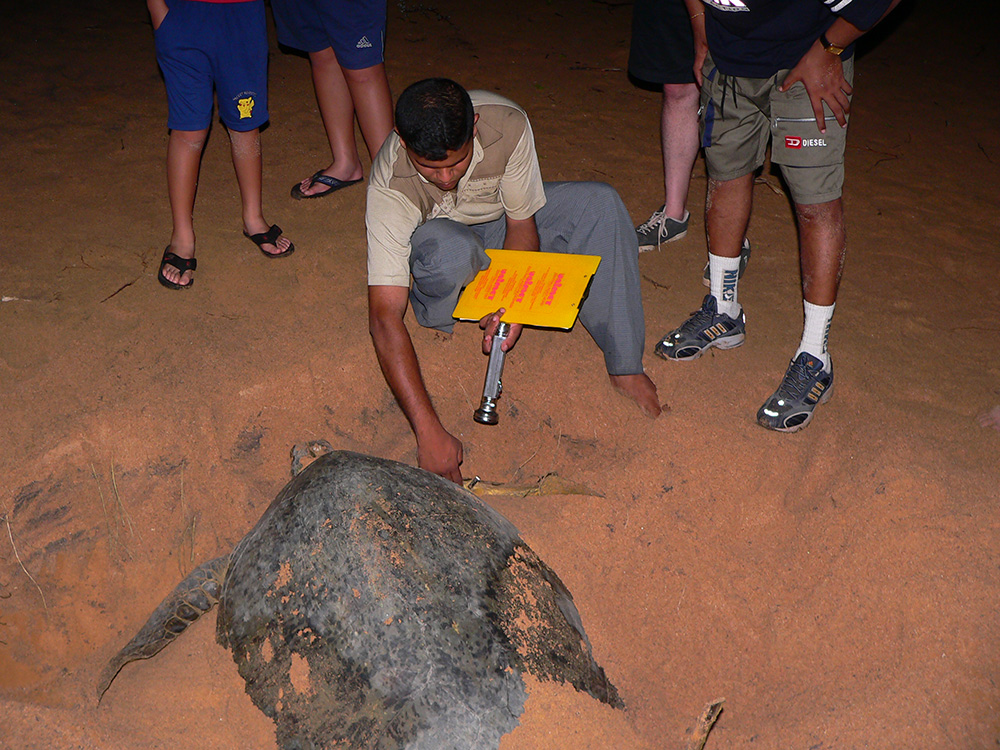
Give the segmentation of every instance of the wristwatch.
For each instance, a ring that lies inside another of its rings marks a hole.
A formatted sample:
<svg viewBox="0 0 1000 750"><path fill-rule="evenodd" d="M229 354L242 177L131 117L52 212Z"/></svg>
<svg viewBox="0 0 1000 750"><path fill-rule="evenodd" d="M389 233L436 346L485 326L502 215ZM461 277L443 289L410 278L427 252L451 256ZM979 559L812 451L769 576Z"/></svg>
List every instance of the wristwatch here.
<svg viewBox="0 0 1000 750"><path fill-rule="evenodd" d="M839 46L832 43L828 40L824 32L820 34L819 40L826 52L839 56L845 51L846 47Z"/></svg>

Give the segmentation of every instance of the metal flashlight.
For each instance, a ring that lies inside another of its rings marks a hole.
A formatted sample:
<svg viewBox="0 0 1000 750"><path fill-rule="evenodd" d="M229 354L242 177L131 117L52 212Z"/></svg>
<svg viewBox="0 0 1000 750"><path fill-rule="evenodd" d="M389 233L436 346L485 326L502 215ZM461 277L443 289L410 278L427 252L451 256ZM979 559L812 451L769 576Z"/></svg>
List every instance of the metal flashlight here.
<svg viewBox="0 0 1000 750"><path fill-rule="evenodd" d="M501 395L502 391L501 377L506 353L502 349L502 344L506 341L511 327L509 323L500 321L493 336L492 343L481 403L473 417L476 422L487 425L497 425L499 418L496 409L497 402Z"/></svg>

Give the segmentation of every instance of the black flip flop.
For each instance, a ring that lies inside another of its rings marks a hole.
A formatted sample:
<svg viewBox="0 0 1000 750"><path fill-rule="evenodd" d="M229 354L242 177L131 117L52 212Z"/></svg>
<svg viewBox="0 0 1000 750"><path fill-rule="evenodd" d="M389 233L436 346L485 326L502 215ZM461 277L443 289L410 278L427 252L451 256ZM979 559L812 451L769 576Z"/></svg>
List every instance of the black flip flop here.
<svg viewBox="0 0 1000 750"><path fill-rule="evenodd" d="M176 290L189 288L193 286L194 280L193 276L187 284L180 284L172 282L163 275L163 267L167 265L171 266L180 271L182 276L187 271L195 271L197 267L197 261L194 257L190 258L183 258L171 252L169 244L166 248L162 257L157 278L160 284L167 288Z"/></svg>
<svg viewBox="0 0 1000 750"><path fill-rule="evenodd" d="M291 190L291 196L296 200L319 198L324 197L342 188L361 182L364 178L359 178L355 180L341 180L323 174L321 170L309 177L310 187L318 183L329 187L330 189L321 193L311 194L307 194L302 191L300 183L296 183Z"/></svg>
<svg viewBox="0 0 1000 750"><path fill-rule="evenodd" d="M294 252L295 247L294 244L290 244L286 251L275 253L270 253L264 250L262 246L265 244L271 244L277 247L276 242L283 232L277 224L270 226L269 231L251 235L245 231L243 232L244 236L250 239L261 251L266 256L270 258L275 258L289 255Z"/></svg>

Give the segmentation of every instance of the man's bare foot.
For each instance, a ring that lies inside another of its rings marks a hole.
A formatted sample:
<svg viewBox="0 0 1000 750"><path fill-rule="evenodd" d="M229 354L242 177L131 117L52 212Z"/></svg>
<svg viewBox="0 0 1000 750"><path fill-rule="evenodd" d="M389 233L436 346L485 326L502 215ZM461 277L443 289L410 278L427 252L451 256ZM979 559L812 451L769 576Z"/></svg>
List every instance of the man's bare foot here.
<svg viewBox="0 0 1000 750"><path fill-rule="evenodd" d="M645 373L629 375L609 375L612 386L624 395L634 400L642 411L651 418L657 418L663 410L670 411L668 406L659 403L656 386Z"/></svg>

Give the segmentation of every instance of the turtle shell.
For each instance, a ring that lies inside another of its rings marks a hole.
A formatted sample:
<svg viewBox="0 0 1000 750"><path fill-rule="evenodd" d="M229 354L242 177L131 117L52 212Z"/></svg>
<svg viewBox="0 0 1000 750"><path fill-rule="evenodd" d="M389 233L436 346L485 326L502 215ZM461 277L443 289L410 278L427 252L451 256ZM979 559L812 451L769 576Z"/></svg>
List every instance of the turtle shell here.
<svg viewBox="0 0 1000 750"><path fill-rule="evenodd" d="M253 702L276 722L278 744L284 748L397 748L438 750L498 747L501 736L516 727L526 699L522 671L543 679L567 681L612 705L621 706L617 693L593 659L571 596L555 574L527 547L512 524L465 489L432 474L397 462L346 452L334 452L319 459L288 484L233 553L220 598L218 639L230 648Z"/></svg>

